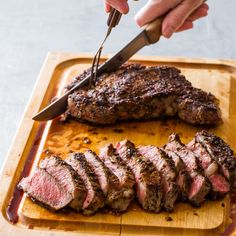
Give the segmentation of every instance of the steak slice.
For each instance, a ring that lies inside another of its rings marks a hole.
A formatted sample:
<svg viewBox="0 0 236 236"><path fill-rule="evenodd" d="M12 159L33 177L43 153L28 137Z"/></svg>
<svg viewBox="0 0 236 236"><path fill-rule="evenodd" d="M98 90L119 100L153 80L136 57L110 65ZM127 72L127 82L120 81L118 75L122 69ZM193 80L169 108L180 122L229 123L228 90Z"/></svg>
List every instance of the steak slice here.
<svg viewBox="0 0 236 236"><path fill-rule="evenodd" d="M84 153L86 159L93 171L97 178L106 198L106 205L107 205L114 211L119 211L120 209L120 202L119 204L120 199L113 196L120 195L120 183L118 177L109 170L95 153L90 150L89 150Z"/></svg>
<svg viewBox="0 0 236 236"><path fill-rule="evenodd" d="M155 167L160 174L162 182L164 199L163 197L163 204L164 208L168 211L172 211L174 209L175 203L178 198L179 194L179 189L176 183L175 184L176 175L176 171L173 160L168 157L165 153L165 152L158 148L154 146L148 145L150 146L139 146L137 149L138 151L143 157L146 161L150 161Z"/></svg>
<svg viewBox="0 0 236 236"><path fill-rule="evenodd" d="M136 186L137 196L138 201L143 208L144 209L149 211L158 212L161 210L162 196L163 196L161 184L161 180L158 172L154 166L150 161L145 161L136 151L134 144L127 140L119 142L116 146L116 150L120 157L126 162L128 166L132 171L135 177L136 182Z"/></svg>
<svg viewBox="0 0 236 236"><path fill-rule="evenodd" d="M145 65L134 64L124 64L118 70L108 74L104 74L98 77L94 88L85 87L76 91L68 97L68 113L73 117L80 120L100 124L111 124L117 121L128 120L144 120L168 116L169 117L178 116L183 120L192 124L207 124L216 125L222 123L221 114L217 99L211 94L196 88L192 87L191 83L182 75L179 70L173 67L161 66L146 67ZM87 71L76 79L79 81L86 75ZM75 85L76 81L71 84Z"/></svg>
<svg viewBox="0 0 236 236"><path fill-rule="evenodd" d="M208 178L210 182L212 187L211 192L211 196L213 200L217 200L222 198L223 197L229 192L230 188L230 186L226 179L220 174L218 172L218 165L201 144L196 142L194 138L187 146L195 155L198 159L201 166L204 171L204 175Z"/></svg>
<svg viewBox="0 0 236 236"><path fill-rule="evenodd" d="M135 196L134 186L135 184L135 180L132 172L115 152L115 150L112 144L108 144L107 146L103 147L100 151L99 157L107 168L118 178L119 182L115 192L111 192L109 197L110 197L109 201L113 202L113 209L117 209L115 210L121 212L126 211L129 206L133 200Z"/></svg>
<svg viewBox="0 0 236 236"><path fill-rule="evenodd" d="M174 152L163 149L162 149L174 162L176 169L177 172L176 183L178 186L180 191L179 192L179 196L180 200L185 201L188 199L188 194L190 189L191 183L191 178L186 169L186 167L181 158Z"/></svg>
<svg viewBox="0 0 236 236"><path fill-rule="evenodd" d="M189 201L195 205L199 207L200 203L204 201L206 196L209 192L211 190L211 186L209 182L201 173L202 169L199 167L197 159L191 150L188 149L180 140L179 135L175 134L172 134L169 138L169 142L165 145L165 149L171 151L175 152L176 154L180 156L184 163L188 172L192 179L192 181L189 192L188 197Z"/></svg>
<svg viewBox="0 0 236 236"><path fill-rule="evenodd" d="M17 186L18 188L23 190L32 200L49 209L55 211L59 210L63 208L69 204L73 199L73 197L71 193L67 191L47 172L43 169L36 167L35 171L34 171L27 177L22 179Z"/></svg>
<svg viewBox="0 0 236 236"><path fill-rule="evenodd" d="M67 163L72 166L72 167L78 174L83 181L87 190L87 195L82 207L83 214L87 215L91 215L95 213L97 211L104 206L105 202L105 197L102 190L101 189L98 181L92 170L89 165L83 153L71 153L66 160Z"/></svg>
<svg viewBox="0 0 236 236"><path fill-rule="evenodd" d="M87 191L84 185L84 184L74 169L68 164L60 158L56 156L53 156L46 158L40 162L39 167L46 170L64 189L72 195L73 199L70 204L71 207L79 211L82 209L83 203L86 197L87 193Z"/></svg>
<svg viewBox="0 0 236 236"><path fill-rule="evenodd" d="M236 160L234 154L234 153L228 145L219 137L206 131L202 131L197 133L196 132L195 138L196 142L200 143L206 150L211 157L211 158L217 162L220 167L222 173L229 181L232 187L235 185L236 175Z"/></svg>

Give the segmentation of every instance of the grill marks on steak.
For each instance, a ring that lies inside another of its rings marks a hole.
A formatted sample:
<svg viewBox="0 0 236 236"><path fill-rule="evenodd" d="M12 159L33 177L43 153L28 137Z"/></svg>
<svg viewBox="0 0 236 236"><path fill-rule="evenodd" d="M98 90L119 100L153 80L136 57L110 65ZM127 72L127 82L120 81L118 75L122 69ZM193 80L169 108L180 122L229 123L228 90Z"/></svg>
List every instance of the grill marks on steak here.
<svg viewBox="0 0 236 236"><path fill-rule="evenodd" d="M72 194L65 189L47 172L43 169L40 169L38 166L35 171L31 173L28 177L22 179L18 185L18 188L23 190L32 200L37 202L42 205L54 211L59 210L63 208L69 204L73 199L73 198Z"/></svg>
<svg viewBox="0 0 236 236"><path fill-rule="evenodd" d="M69 155L69 156L66 160L67 163L72 166L72 167L78 174L83 181L87 190L87 195L82 207L83 213L83 214L87 215L91 215L95 213L97 211L104 206L105 202L105 197L102 190L101 189L98 181L92 170L89 165L83 153L73 153Z"/></svg>
<svg viewBox="0 0 236 236"><path fill-rule="evenodd" d="M206 131L202 131L195 134L195 141L199 143L204 147L211 158L217 162L220 167L220 170L230 183L232 187L233 186L235 185L236 175L236 160L233 152L229 146L220 138Z"/></svg>
<svg viewBox="0 0 236 236"><path fill-rule="evenodd" d="M138 201L142 207L146 210L150 211L159 212L161 209L162 196L163 194L161 186L161 180L159 174L152 163L149 161L144 161L136 151L134 144L127 140L123 140L125 141L119 142L116 146L116 151L122 159L126 162L128 166L132 171L135 177L137 197Z"/></svg>
<svg viewBox="0 0 236 236"><path fill-rule="evenodd" d="M165 149L171 151L175 152L176 154L180 156L184 163L188 172L192 179L192 181L189 192L188 197L189 201L195 205L200 205L200 203L204 201L206 196L209 192L211 190L211 186L209 182L201 173L201 169L198 164L198 161L193 152L186 147L180 140L179 136L176 134L172 134L169 138L169 142L165 145Z"/></svg>
<svg viewBox="0 0 236 236"><path fill-rule="evenodd" d="M176 175L176 171L173 160L168 157L162 150L154 146L149 145L151 146L139 146L137 149L139 153L143 156L145 160L150 161L155 167L160 174L161 176L163 191L164 195L163 200L163 204L164 208L168 211L172 211L174 209L175 203L178 198L179 194L179 189L176 183L175 184Z"/></svg>
<svg viewBox="0 0 236 236"><path fill-rule="evenodd" d="M109 144L101 149L100 152L99 156L100 158L103 162L106 167L118 178L119 182L115 192L111 192L109 197L110 197L109 201L113 202L112 205L113 209L117 211L125 211L134 199L135 193L134 189L135 181L133 174L131 171L122 160L118 154L114 151L116 151L112 144Z"/></svg>
<svg viewBox="0 0 236 236"><path fill-rule="evenodd" d="M218 172L218 165L201 144L196 142L194 138L187 146L188 148L193 151L193 152L198 159L201 166L204 171L204 175L208 178L210 182L212 187L211 190L211 197L216 200L220 199L228 193L230 189L230 186L226 179L220 174Z"/></svg>
<svg viewBox="0 0 236 236"><path fill-rule="evenodd" d="M46 170L60 185L66 191L72 195L73 199L70 204L71 207L79 211L82 209L83 203L87 194L87 191L84 185L84 184L74 169L68 164L60 158L56 156L52 156L48 158L46 158L40 162L39 167Z"/></svg>
<svg viewBox="0 0 236 236"><path fill-rule="evenodd" d="M71 116L82 121L86 121L99 124L111 124L121 120L135 120L157 118L164 116L178 116L183 120L192 124L210 124L215 125L222 123L220 110L218 105L218 101L214 96L199 89L193 88L190 82L186 80L184 76L180 74L179 70L173 67L161 66L157 67L148 67L137 64L125 64L116 71L108 74L104 74L99 77L94 88L85 87L75 92L68 97L68 111ZM77 84L74 80L73 85Z"/></svg>

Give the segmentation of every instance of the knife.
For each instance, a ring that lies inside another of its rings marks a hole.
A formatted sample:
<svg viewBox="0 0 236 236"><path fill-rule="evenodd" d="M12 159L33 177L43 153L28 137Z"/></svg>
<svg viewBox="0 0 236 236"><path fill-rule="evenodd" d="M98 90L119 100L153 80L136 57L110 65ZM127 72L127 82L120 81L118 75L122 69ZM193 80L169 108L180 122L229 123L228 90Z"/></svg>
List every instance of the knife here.
<svg viewBox="0 0 236 236"><path fill-rule="evenodd" d="M164 16L161 16L156 19L148 24L144 26L142 31L122 49L112 57L109 59L99 67L97 73L97 77L103 73L108 73L113 71L119 68L123 64L127 61L137 52L144 47L148 45L153 44L159 41L161 34L161 27ZM33 117L33 120L40 121L44 121L53 119L57 117L66 111L67 107L67 101L70 94L88 84L92 75L89 75L81 81L62 96L54 101L46 107Z"/></svg>

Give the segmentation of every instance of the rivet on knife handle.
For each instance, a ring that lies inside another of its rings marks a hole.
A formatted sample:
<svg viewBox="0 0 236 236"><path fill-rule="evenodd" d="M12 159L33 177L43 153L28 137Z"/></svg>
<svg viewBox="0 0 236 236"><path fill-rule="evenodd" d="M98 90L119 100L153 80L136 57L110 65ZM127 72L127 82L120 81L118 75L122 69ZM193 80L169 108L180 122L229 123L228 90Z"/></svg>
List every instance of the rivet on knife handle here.
<svg viewBox="0 0 236 236"><path fill-rule="evenodd" d="M165 16L160 16L162 17L159 17L153 21L144 26L144 28L146 32L147 37L150 44L153 44L159 41L161 35L162 29L162 23Z"/></svg>

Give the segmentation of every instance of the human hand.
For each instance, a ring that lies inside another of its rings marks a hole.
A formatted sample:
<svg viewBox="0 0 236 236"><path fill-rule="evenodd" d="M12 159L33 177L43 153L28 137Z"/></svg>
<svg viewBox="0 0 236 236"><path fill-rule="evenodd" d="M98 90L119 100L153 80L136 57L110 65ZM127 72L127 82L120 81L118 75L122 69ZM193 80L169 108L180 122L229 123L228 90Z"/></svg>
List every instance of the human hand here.
<svg viewBox="0 0 236 236"><path fill-rule="evenodd" d="M140 27L150 22L160 16L166 13L167 14L163 21L162 28L162 35L167 38L170 38L174 32L178 32L189 29L193 28L193 21L203 17L207 16L209 7L203 0L149 0L147 4L136 14L135 18L136 22ZM118 10L124 14L128 13L129 9L128 4L126 0L105 0L105 8L106 12L110 11L112 7Z"/></svg>
<svg viewBox="0 0 236 236"><path fill-rule="evenodd" d="M105 10L107 13L111 11L111 7L116 9L123 14L127 14L129 11L129 7L127 1L128 0L104 0Z"/></svg>
<svg viewBox="0 0 236 236"><path fill-rule="evenodd" d="M162 35L167 38L170 38L174 32L177 32L193 28L193 21L194 21L205 16L207 16L209 7L203 0L149 0L147 4L136 14L135 18L136 22L139 26L143 26L151 21L164 14L167 13L163 21L162 26Z"/></svg>

